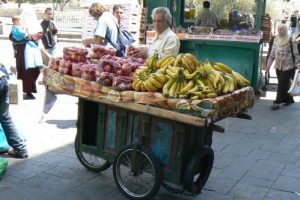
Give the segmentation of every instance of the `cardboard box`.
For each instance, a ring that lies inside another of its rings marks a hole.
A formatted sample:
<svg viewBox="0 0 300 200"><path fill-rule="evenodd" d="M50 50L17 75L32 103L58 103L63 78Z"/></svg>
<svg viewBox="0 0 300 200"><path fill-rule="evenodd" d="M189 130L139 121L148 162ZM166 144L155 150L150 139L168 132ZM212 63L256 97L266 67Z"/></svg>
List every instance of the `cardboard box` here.
<svg viewBox="0 0 300 200"><path fill-rule="evenodd" d="M23 98L23 92L22 81L20 80L16 80L16 79L14 80L9 80L10 91L9 94L9 103L12 104L20 104L22 102Z"/></svg>

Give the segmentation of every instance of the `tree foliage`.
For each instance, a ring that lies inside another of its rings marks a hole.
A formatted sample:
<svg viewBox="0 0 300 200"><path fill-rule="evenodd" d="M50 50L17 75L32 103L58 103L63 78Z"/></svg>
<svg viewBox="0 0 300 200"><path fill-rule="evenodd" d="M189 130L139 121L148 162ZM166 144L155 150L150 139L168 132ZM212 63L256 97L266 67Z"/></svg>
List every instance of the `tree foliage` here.
<svg viewBox="0 0 300 200"><path fill-rule="evenodd" d="M254 0L210 0L211 4L211 8L213 12L214 11L219 18L228 18L228 13L231 11L235 10L244 11L250 13L255 13L256 3L256 1ZM196 7L197 12L200 12L202 9L203 1L205 0L186 0L187 3L192 3L197 6Z"/></svg>

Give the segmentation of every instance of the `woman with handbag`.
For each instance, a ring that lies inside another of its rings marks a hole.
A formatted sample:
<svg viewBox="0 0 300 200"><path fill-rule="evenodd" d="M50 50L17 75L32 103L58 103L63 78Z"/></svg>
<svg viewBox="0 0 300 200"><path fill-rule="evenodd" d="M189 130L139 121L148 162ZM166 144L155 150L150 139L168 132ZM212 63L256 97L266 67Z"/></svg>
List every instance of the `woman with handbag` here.
<svg viewBox="0 0 300 200"><path fill-rule="evenodd" d="M274 60L275 62L275 66L278 83L276 99L273 103L271 107L274 110L278 110L281 103L282 105L287 106L294 103L294 99L288 92L290 85L291 80L293 79L296 68L300 68L300 58L296 42L292 40L292 39L288 34L288 28L286 24L280 24L278 27L278 36L275 37L273 46L268 60L267 67L267 73L269 73L270 68Z"/></svg>
<svg viewBox="0 0 300 200"><path fill-rule="evenodd" d="M37 80L40 73L40 68L34 68L26 69L25 60L25 51L26 45L28 41L26 40L19 41L15 39L11 33L9 37L15 47L16 55L15 53L16 62L17 74L17 78L22 80L23 86L23 91L25 94L24 99L36 99L32 93L37 93L36 83L36 79ZM33 8L33 7L28 4L22 4L22 12L20 16L22 25L28 29L28 36L30 41L37 43L43 36L43 32Z"/></svg>

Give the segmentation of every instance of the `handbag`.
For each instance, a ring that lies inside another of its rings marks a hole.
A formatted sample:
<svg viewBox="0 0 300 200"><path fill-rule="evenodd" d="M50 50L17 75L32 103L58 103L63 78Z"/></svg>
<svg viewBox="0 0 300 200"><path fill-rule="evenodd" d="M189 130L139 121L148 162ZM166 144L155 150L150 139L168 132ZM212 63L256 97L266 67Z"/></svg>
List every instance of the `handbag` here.
<svg viewBox="0 0 300 200"><path fill-rule="evenodd" d="M294 78L292 83L288 91L288 93L289 93L293 96L300 96L300 74L298 72L300 71L297 69L296 68Z"/></svg>
<svg viewBox="0 0 300 200"><path fill-rule="evenodd" d="M43 61L41 52L39 48L34 42L30 41L26 43L26 45L24 54L25 60L25 66L26 70L31 68L35 68L38 67L43 66Z"/></svg>

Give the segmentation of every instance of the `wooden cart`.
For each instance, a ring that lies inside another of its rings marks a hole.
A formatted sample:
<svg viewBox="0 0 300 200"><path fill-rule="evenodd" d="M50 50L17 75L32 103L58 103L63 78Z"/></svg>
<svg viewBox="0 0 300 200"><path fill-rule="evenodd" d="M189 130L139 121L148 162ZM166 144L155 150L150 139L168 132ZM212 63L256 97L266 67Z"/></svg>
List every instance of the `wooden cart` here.
<svg viewBox="0 0 300 200"><path fill-rule="evenodd" d="M89 170L99 172L106 170L113 164L113 174L116 185L125 196L130 199L152 199L157 193L162 184L169 192L191 196L199 195L212 170L214 159L214 153L211 147L213 131L225 131L222 127L215 125L215 122L231 115L232 110L235 117L251 119L249 115L243 113L245 109L253 106L254 100L253 89L249 88L219 98L208 100L215 103L209 104L203 101L202 106L214 105L217 112L209 112L209 117L203 117L205 112L196 112L192 110L172 109L133 102L123 102L125 98L130 99L127 95L121 102L122 93L117 95L114 91L110 91L106 94L107 89L94 83L70 76L66 76L52 70L45 70L45 84L50 90L79 97L77 132L75 143L76 154L80 162ZM161 100L160 104L170 106L176 99ZM120 101L112 101L110 96L119 97L114 99ZM139 99L139 102L150 97ZM195 101L185 101L191 104ZM132 98L138 96L132 94Z"/></svg>
<svg viewBox="0 0 300 200"><path fill-rule="evenodd" d="M79 98L78 123L78 130L75 145L75 149L79 160L87 169L98 172L108 169L113 163L113 174L116 185L125 196L130 199L151 199L156 195L162 183L170 192L190 195L196 195L200 193L210 174L214 160L214 153L211 147L212 141L212 134L214 129L221 129L206 119L173 112L162 109L136 104L127 104L113 105L95 102ZM179 190L167 183L170 183L182 186Z"/></svg>

